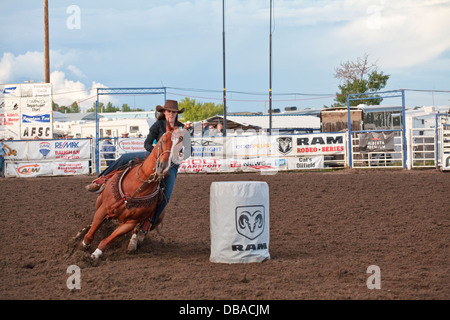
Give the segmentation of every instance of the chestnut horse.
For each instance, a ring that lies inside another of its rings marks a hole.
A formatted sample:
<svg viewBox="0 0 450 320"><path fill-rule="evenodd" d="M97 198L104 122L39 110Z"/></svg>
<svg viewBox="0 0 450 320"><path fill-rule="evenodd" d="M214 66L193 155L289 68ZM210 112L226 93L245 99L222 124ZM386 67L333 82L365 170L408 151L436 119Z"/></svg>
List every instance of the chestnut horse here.
<svg viewBox="0 0 450 320"><path fill-rule="evenodd" d="M82 244L87 249L92 242L96 232L106 219L118 219L119 225L111 235L100 242L97 248L90 257L97 259L110 244L119 237L135 229L132 240L136 240L136 235L139 230L140 224L154 216L156 209L162 198L163 194L162 179L168 174L172 158L178 156L183 145L182 140L186 130L173 128L167 123L166 133L161 137L149 156L142 162L129 167L124 170L116 171L107 181L96 202L96 210L92 224L83 230L90 230L85 234ZM155 225L160 223L163 215L161 215ZM82 229L77 237L84 233Z"/></svg>

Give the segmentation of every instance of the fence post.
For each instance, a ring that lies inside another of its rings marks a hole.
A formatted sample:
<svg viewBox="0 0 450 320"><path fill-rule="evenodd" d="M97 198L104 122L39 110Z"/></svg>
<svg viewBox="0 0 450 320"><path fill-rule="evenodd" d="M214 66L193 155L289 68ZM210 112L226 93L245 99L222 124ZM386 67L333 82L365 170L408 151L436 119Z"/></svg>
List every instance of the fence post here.
<svg viewBox="0 0 450 320"><path fill-rule="evenodd" d="M352 144L352 137L351 120L350 107L350 103L349 94L347 94L347 104L348 122L348 135L349 137L348 141L349 159L348 157L349 163L349 168L352 168L353 166Z"/></svg>

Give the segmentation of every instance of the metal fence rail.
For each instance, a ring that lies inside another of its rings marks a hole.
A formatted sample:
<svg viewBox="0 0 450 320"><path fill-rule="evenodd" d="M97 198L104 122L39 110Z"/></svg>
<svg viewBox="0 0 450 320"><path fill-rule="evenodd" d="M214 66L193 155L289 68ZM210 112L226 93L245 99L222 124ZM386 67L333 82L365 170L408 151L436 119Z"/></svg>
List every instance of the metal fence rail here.
<svg viewBox="0 0 450 320"><path fill-rule="evenodd" d="M363 132L352 133L352 149L349 151L352 153L353 165L354 168L403 168L404 163L403 150L403 140L402 131L395 131L394 142L394 150L390 151L381 151L365 152L361 150L360 145L360 136Z"/></svg>
<svg viewBox="0 0 450 320"><path fill-rule="evenodd" d="M414 128L409 130L410 146L409 150L410 168L431 168L436 167L436 149L435 128Z"/></svg>

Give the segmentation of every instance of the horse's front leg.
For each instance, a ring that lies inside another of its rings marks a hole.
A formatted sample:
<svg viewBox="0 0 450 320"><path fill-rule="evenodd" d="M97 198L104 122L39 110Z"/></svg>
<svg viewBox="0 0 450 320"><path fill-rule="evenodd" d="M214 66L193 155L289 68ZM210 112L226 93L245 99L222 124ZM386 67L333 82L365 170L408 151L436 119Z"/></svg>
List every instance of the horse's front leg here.
<svg viewBox="0 0 450 320"><path fill-rule="evenodd" d="M99 258L102 254L105 249L115 240L119 237L133 230L133 228L137 225L137 221L131 221L124 223L119 225L119 226L111 235L100 242L96 250L92 253L91 257L95 259Z"/></svg>
<svg viewBox="0 0 450 320"><path fill-rule="evenodd" d="M92 241L93 241L94 237L95 234L105 220L106 216L106 211L101 207L99 208L98 208L94 216L94 218L89 230L85 235L83 239L82 244L84 248L88 248Z"/></svg>

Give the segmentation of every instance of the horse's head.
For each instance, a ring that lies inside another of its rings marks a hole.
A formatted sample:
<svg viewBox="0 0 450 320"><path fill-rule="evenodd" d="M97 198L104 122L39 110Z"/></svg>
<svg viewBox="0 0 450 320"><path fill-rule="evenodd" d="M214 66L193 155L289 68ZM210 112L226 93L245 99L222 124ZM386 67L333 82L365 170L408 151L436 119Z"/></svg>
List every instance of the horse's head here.
<svg viewBox="0 0 450 320"><path fill-rule="evenodd" d="M158 157L156 167L156 174L160 176L164 176L167 174L171 164L178 164L182 161L184 157L183 150L184 145L183 143L185 136L189 136L186 129L171 128L168 122L166 129L166 133L160 138L156 147L158 148Z"/></svg>

